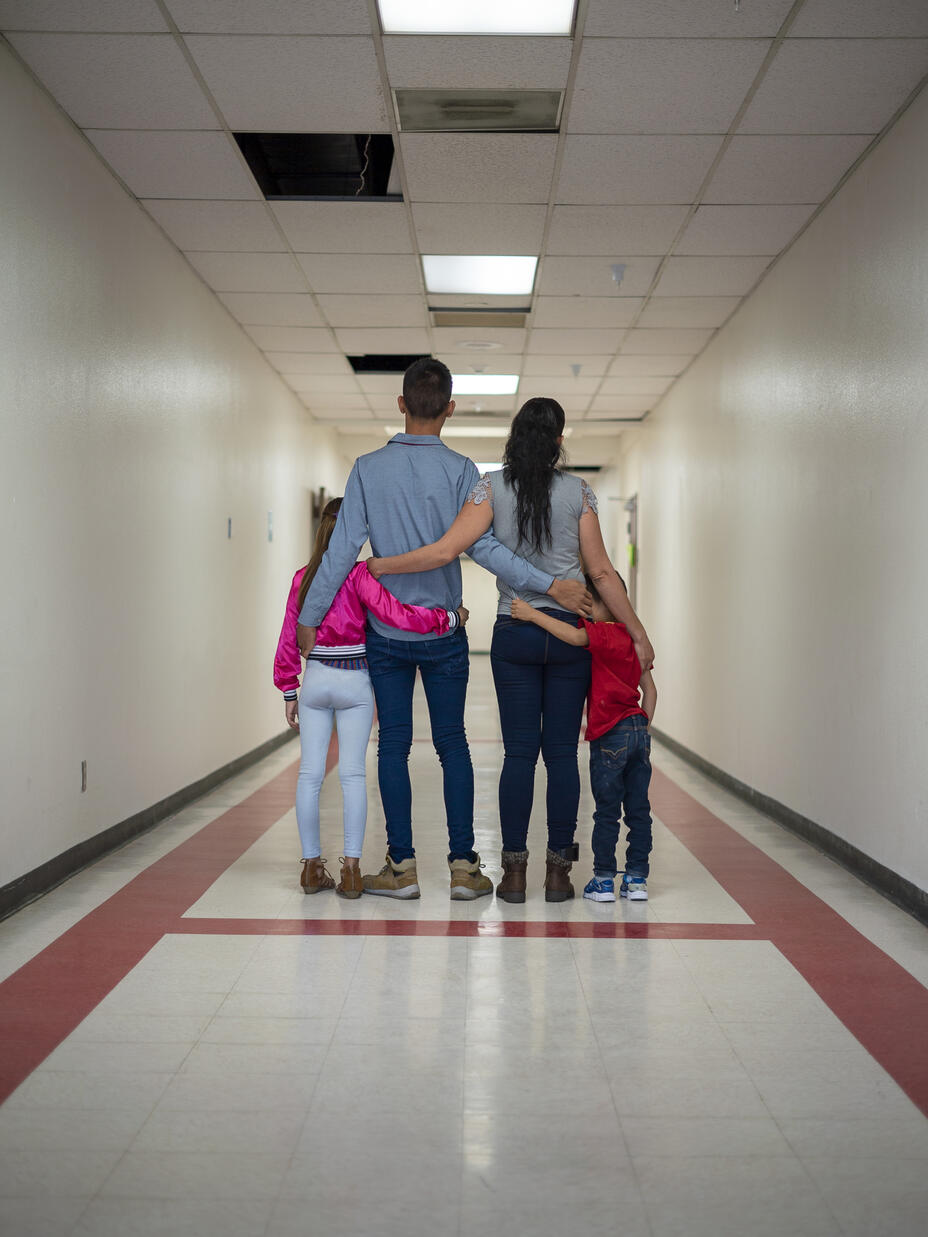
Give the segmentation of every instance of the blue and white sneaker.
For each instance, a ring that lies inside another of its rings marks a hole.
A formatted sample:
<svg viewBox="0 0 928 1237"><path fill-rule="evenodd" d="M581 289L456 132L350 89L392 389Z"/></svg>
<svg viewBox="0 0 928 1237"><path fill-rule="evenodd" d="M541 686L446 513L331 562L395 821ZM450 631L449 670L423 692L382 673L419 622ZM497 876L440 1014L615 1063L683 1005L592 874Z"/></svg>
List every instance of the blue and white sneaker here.
<svg viewBox="0 0 928 1237"><path fill-rule="evenodd" d="M624 872L620 888L620 896L632 900L648 900L647 882L646 878Z"/></svg>
<svg viewBox="0 0 928 1237"><path fill-rule="evenodd" d="M594 875L584 888L583 897L592 900L600 902L615 902L614 878L608 877L598 877Z"/></svg>

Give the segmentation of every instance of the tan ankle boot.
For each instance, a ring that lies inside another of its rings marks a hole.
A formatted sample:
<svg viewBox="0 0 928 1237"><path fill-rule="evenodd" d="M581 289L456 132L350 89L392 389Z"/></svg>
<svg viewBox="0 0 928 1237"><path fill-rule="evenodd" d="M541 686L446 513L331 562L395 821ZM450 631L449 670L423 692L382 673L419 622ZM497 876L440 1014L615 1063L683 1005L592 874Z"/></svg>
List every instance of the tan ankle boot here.
<svg viewBox="0 0 928 1237"><path fill-rule="evenodd" d="M341 867L340 880L336 888L336 894L346 899L356 899L360 897L363 891L363 883L359 866L349 866L344 858L340 858Z"/></svg>
<svg viewBox="0 0 928 1237"><path fill-rule="evenodd" d="M526 876L527 862L529 855L529 851L512 852L503 850L501 858L504 874L502 879L496 888L496 894L498 898L506 902L520 904L525 902L526 890Z"/></svg>
<svg viewBox="0 0 928 1237"><path fill-rule="evenodd" d="M548 849L546 853L546 877L544 886L546 902L562 902L575 897L574 888L568 877L573 863L556 852Z"/></svg>
<svg viewBox="0 0 928 1237"><path fill-rule="evenodd" d="M314 894L324 890L329 890L335 888L335 880L328 872L325 866L325 860L321 858L304 859L300 881L304 894Z"/></svg>

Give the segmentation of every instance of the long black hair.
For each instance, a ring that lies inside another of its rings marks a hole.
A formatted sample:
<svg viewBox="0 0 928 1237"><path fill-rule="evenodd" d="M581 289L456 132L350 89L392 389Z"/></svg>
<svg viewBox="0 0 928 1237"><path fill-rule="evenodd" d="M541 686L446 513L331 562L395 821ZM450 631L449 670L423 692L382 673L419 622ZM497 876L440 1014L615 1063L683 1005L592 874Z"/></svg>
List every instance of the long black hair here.
<svg viewBox="0 0 928 1237"><path fill-rule="evenodd" d="M505 480L515 489L517 508L517 525L520 542L530 545L537 551L541 551L551 544L551 484L564 459L563 445L558 441L564 433L565 412L557 401L543 397L528 399L513 419L503 458Z"/></svg>

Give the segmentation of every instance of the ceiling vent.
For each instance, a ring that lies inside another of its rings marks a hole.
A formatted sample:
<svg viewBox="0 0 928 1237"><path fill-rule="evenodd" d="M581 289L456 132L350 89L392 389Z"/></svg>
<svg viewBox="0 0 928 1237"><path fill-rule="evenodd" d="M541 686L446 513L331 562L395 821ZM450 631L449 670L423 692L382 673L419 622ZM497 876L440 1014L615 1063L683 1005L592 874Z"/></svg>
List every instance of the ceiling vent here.
<svg viewBox="0 0 928 1237"><path fill-rule="evenodd" d="M346 357L356 374L395 374L402 375L410 365L421 358L422 354L367 354Z"/></svg>
<svg viewBox="0 0 928 1237"><path fill-rule="evenodd" d="M432 322L435 327L473 327L524 328L530 308L518 309L440 309L430 308Z"/></svg>
<svg viewBox="0 0 928 1237"><path fill-rule="evenodd" d="M558 132L563 94L559 91L542 90L436 89L395 89L393 95L399 129L406 132L452 131L477 132Z"/></svg>
<svg viewBox="0 0 928 1237"><path fill-rule="evenodd" d="M234 137L263 194L268 201L291 200L332 200L351 199L401 200L398 173L394 173L394 149L392 136L385 134L234 133Z"/></svg>

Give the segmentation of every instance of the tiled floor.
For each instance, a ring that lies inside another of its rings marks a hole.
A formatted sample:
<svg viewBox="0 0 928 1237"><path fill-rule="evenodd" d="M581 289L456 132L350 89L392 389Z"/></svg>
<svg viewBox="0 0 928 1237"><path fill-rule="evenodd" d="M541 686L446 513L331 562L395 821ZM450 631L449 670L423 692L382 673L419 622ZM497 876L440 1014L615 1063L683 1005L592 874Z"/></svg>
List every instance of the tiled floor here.
<svg viewBox="0 0 928 1237"><path fill-rule="evenodd" d="M655 846L648 904L544 903L542 821L533 823L530 896L524 906L448 902L440 779L421 706L413 761L421 901L308 899L299 892L290 746L0 926L0 1008L5 1015L0 1072L13 1090L0 1112L0 1234L9 1235L252 1237L499 1234L752 1237L769 1234L922 1237L928 1227L928 952L923 928L830 862L663 751L657 753ZM495 785L501 754L486 660L474 659L469 719L478 784L478 844L494 877L498 855ZM380 865L384 848L372 749L366 870ZM324 790L324 836L331 859L339 854L339 793L334 776ZM588 841L591 801L584 794L580 840Z"/></svg>

